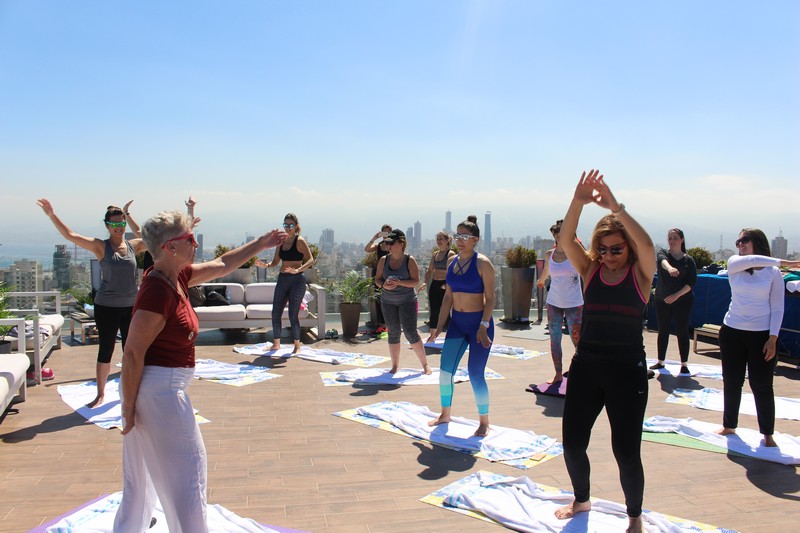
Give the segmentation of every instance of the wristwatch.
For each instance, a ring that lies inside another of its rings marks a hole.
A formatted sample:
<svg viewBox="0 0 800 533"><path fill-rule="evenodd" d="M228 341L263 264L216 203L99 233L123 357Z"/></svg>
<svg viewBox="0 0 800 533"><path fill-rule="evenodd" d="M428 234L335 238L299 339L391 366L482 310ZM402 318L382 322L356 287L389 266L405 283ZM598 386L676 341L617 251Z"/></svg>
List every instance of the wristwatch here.
<svg viewBox="0 0 800 533"><path fill-rule="evenodd" d="M490 326L490 322L488 321L482 321L481 320L480 325L486 328L488 328Z"/></svg>

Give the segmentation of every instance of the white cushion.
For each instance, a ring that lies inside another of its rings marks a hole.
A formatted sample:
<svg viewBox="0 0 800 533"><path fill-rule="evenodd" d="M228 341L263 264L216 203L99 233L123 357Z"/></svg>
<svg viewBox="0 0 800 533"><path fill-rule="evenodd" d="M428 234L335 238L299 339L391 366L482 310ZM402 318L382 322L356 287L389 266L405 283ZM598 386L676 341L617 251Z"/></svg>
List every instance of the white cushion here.
<svg viewBox="0 0 800 533"><path fill-rule="evenodd" d="M268 283L254 283L250 284L245 287L245 297L248 304L271 304L274 299L274 294L276 283L272 282Z"/></svg>
<svg viewBox="0 0 800 533"><path fill-rule="evenodd" d="M63 316L58 314L52 314L50 315L44 315L39 317L40 337L40 346L44 344L49 337L60 335L62 326L64 325L65 320ZM34 350L34 337L25 338L25 350ZM12 341L12 348L17 349L17 340L16 336L5 335L4 340ZM26 320L26 325L33 325L33 320ZM48 331L47 335L42 331Z"/></svg>
<svg viewBox="0 0 800 533"><path fill-rule="evenodd" d="M226 306L206 306L194 308L202 327L202 321L243 321L246 317L246 313L245 306L241 304L235 304Z"/></svg>

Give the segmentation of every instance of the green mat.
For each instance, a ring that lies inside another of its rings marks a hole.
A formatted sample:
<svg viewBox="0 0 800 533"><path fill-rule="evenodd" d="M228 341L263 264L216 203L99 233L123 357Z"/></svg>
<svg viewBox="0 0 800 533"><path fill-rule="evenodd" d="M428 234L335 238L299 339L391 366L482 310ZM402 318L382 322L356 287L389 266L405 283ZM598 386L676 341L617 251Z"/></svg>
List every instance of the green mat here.
<svg viewBox="0 0 800 533"><path fill-rule="evenodd" d="M706 451L723 454L729 454L744 457L748 457L742 454L689 437L684 435L673 433L665 433L643 432L642 436L642 440L652 442Z"/></svg>

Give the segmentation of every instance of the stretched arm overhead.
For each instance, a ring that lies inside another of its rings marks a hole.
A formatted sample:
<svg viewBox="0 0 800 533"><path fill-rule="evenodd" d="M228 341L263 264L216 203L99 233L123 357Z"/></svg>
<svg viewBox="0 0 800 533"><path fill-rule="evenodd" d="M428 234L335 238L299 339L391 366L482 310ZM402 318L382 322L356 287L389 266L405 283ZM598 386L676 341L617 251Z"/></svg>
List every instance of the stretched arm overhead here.
<svg viewBox="0 0 800 533"><path fill-rule="evenodd" d="M381 236L381 232L379 230L372 238L367 244L364 249L365 253L370 253L375 252L380 244L375 242Z"/></svg>
<svg viewBox="0 0 800 533"><path fill-rule="evenodd" d="M102 260L105 253L105 242L101 239L84 236L73 231L61 221L59 217L55 214L51 203L45 198L37 199L37 205L40 206L62 236L67 240L95 254L98 260Z"/></svg>
<svg viewBox="0 0 800 533"><path fill-rule="evenodd" d="M278 230L273 230L244 245L229 251L212 261L191 265L192 271L191 285L195 286L219 277L227 275L264 249L279 246L286 239L286 233Z"/></svg>
<svg viewBox="0 0 800 533"><path fill-rule="evenodd" d="M563 235L576 235L578 224L584 205L593 202L594 183L600 171L592 170L588 174L583 172L576 188L571 202L562 224L560 232ZM594 264L584 248L574 239L563 239L561 245L569 261L584 280L593 268Z"/></svg>
<svg viewBox="0 0 800 533"><path fill-rule="evenodd" d="M146 246L143 241L140 226L131 216L129 210L130 205L134 202L130 200L123 206L123 213L128 226L132 231L135 238L129 241L132 246L133 246L135 253L140 253L146 251Z"/></svg>

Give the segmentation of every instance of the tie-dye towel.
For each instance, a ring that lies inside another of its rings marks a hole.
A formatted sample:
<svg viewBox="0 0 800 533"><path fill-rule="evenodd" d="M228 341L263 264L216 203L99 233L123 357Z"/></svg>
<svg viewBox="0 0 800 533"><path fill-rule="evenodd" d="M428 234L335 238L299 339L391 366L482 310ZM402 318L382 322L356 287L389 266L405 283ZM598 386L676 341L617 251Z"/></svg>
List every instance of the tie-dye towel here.
<svg viewBox="0 0 800 533"><path fill-rule="evenodd" d="M474 434L478 427L478 422L459 417L453 417L449 423L429 427L428 422L439 416L426 407L404 402L381 402L360 408L333 414L351 420L441 446L463 453L521 468L528 468L563 453L562 447L555 439L532 432L491 425L488 436L477 438Z"/></svg>
<svg viewBox="0 0 800 533"><path fill-rule="evenodd" d="M688 363L688 367L690 372L689 376L693 377L722 380L722 371L721 366L700 364ZM664 368L655 370L656 374L669 375L676 377L686 377L686 374L680 374L681 365L680 362L667 360L664 364ZM647 362L648 367L653 365L658 361L653 359L648 359Z"/></svg>
<svg viewBox="0 0 800 533"><path fill-rule="evenodd" d="M422 498L422 502L461 513L517 531L536 533L572 532L615 533L627 530L628 522L625 506L614 502L592 498L591 511L576 514L573 518L564 520L557 519L554 514L557 509L571 503L575 496L570 492L534 482L525 476L516 478L483 471L478 471L437 491ZM679 533L683 532L736 533L728 530L651 511L644 510L642 516L645 528L649 532Z"/></svg>
<svg viewBox="0 0 800 533"><path fill-rule="evenodd" d="M67 533L90 532L97 533L112 532L115 517L122 498L122 491L101 498L70 513L59 518L56 522L45 527L37 528L35 532L56 533ZM211 532L226 533L260 533L269 532L278 533L292 530L277 529L259 524L250 519L244 518L219 505L207 505L207 523ZM157 502L153 517L157 520L152 528L148 529L148 533L168 533L167 523L161 503Z"/></svg>
<svg viewBox="0 0 800 533"><path fill-rule="evenodd" d="M723 391L716 389L707 388L700 390L676 389L666 398L666 402L687 405L702 409L722 412L724 408ZM775 397L775 417L790 420L800 420L800 399L784 397ZM739 411L741 414L756 415L754 398L752 394L743 392Z"/></svg>
<svg viewBox="0 0 800 533"><path fill-rule="evenodd" d="M270 350L271 343L260 343L253 345L232 348L234 352L250 355L280 358L288 358L295 357L306 360L326 363L335 365L342 364L360 367L368 367L389 361L390 357L372 355L350 352L343 352L326 348L315 349L310 347L302 346L299 353L293 354L293 347L283 347L277 350Z"/></svg>
<svg viewBox="0 0 800 533"><path fill-rule="evenodd" d="M439 368L432 368L432 373L428 375L424 374L422 370L405 368L399 369L395 374L391 374L387 368L380 368L376 369L356 369L337 372L319 372L325 386L345 386L354 384L391 385L438 385L440 373ZM454 376L454 382L462 382L470 379L466 368L461 367ZM485 372L485 379L503 379L503 376L486 367Z"/></svg>
<svg viewBox="0 0 800 533"><path fill-rule="evenodd" d="M644 421L643 428L644 432L663 433L673 433L685 436L753 458L789 465L800 464L800 438L775 432L774 438L779 447L767 447L763 445L762 435L755 430L744 428L737 428L736 433L728 435L720 435L715 432L722 427L718 424L699 421L689 418L680 419L660 416L653 416Z"/></svg>
<svg viewBox="0 0 800 533"><path fill-rule="evenodd" d="M233 386L242 386L260 382L280 377L280 375L271 373L264 367L251 365L226 363L210 359L198 359L196 362L194 378L200 379Z"/></svg>
<svg viewBox="0 0 800 533"><path fill-rule="evenodd" d="M119 377L105 383L104 403L94 408L89 408L85 405L95 399L97 392L97 386L96 381L92 381L73 385L59 385L57 389L64 402L89 421L104 429L122 428L121 404L119 393ZM195 409L195 416L198 423L206 423L210 421L200 416Z"/></svg>
<svg viewBox="0 0 800 533"><path fill-rule="evenodd" d="M497 344L493 344L490 349L490 355L521 360L528 360L549 353L518 347L509 346ZM445 338L438 338L431 342L425 342L424 347L442 351Z"/></svg>

